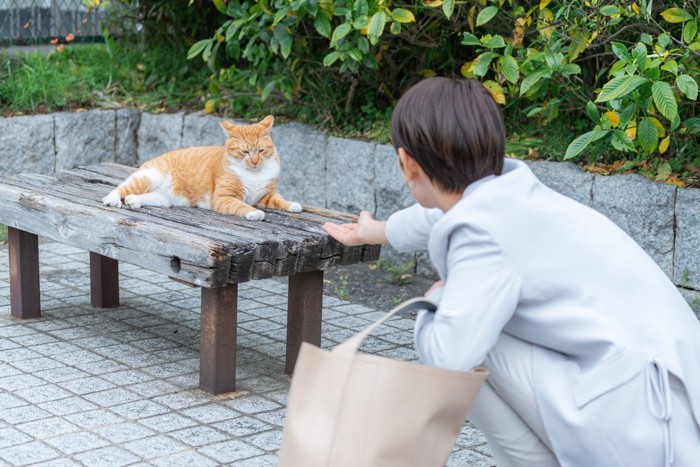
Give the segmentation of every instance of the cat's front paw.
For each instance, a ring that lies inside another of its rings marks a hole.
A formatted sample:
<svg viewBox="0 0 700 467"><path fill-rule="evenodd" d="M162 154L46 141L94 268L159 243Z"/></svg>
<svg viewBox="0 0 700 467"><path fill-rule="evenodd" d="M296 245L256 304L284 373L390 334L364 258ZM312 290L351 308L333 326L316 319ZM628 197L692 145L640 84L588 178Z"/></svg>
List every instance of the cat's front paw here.
<svg viewBox="0 0 700 467"><path fill-rule="evenodd" d="M302 211L302 207L301 207L300 203L294 202L292 202L286 210L286 211L290 212L297 213Z"/></svg>
<svg viewBox="0 0 700 467"><path fill-rule="evenodd" d="M103 205L110 206L120 208L122 207L122 202L120 197L117 191L115 189L106 196L102 198Z"/></svg>
<svg viewBox="0 0 700 467"><path fill-rule="evenodd" d="M124 200L124 202L129 208L133 209L137 209L141 207L141 203L138 195L127 195Z"/></svg>
<svg viewBox="0 0 700 467"><path fill-rule="evenodd" d="M253 220L258 221L264 220L265 216L264 212L260 210L253 210L245 215L245 218L249 220Z"/></svg>

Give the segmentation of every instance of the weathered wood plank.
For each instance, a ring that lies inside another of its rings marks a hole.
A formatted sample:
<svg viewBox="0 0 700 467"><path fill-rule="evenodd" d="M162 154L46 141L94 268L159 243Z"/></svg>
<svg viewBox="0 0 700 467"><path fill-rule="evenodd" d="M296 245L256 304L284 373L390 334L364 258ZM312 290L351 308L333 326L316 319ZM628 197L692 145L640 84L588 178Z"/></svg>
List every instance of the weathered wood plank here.
<svg viewBox="0 0 700 467"><path fill-rule="evenodd" d="M115 259L122 260L173 276L204 287L222 286L228 282L231 255L225 245L183 232L176 235L152 223L136 221L123 213L98 208L88 209L83 205L15 185L20 182L0 176L0 223L65 243ZM179 263L179 271L173 271L171 265L176 258Z"/></svg>

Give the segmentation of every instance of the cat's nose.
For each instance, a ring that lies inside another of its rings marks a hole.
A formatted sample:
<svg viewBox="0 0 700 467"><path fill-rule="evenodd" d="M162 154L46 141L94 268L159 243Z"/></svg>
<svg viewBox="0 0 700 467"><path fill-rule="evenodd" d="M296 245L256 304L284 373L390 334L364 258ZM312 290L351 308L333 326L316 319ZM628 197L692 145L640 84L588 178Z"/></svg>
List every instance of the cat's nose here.
<svg viewBox="0 0 700 467"><path fill-rule="evenodd" d="M258 154L251 154L250 157L250 161L253 166L257 166L259 164L260 160L260 158Z"/></svg>

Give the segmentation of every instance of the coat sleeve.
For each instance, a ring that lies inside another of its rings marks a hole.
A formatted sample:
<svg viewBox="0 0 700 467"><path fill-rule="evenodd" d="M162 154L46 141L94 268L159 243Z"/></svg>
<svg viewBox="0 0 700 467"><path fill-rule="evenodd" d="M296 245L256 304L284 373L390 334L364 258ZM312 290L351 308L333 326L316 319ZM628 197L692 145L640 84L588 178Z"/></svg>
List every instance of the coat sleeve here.
<svg viewBox="0 0 700 467"><path fill-rule="evenodd" d="M444 287L433 292L429 298L439 303L435 313L425 311L419 312L415 326L415 346L421 360L426 364L437 367L467 371L483 363L487 354L497 341L501 332L513 315L517 306L520 293L521 278L496 242L485 231L469 226L461 226L450 235L447 263L448 268Z"/></svg>
<svg viewBox="0 0 700 467"><path fill-rule="evenodd" d="M403 252L427 249L428 238L433 225L441 218L444 213L440 210L436 208L430 209L424 208L417 204L410 207L392 214L387 221L385 232L390 245L398 251Z"/></svg>

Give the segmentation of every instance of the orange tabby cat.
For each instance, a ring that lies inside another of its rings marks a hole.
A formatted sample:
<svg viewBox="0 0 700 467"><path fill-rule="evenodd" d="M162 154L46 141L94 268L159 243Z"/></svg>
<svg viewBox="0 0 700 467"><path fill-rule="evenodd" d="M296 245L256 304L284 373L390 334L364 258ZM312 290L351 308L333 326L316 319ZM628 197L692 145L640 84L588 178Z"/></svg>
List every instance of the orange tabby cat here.
<svg viewBox="0 0 700 467"><path fill-rule="evenodd" d="M250 220L264 220L264 212L252 206L256 205L291 212L301 212L300 203L286 201L276 190L277 180L280 168L280 158L269 134L273 121L273 116L269 115L259 122L249 125L234 125L227 121L221 123L227 138L224 146L192 147L171 151L146 162L125 181L103 198L103 204L121 208L122 202L132 209L143 206L193 206L210 209L223 213L237 215Z"/></svg>

